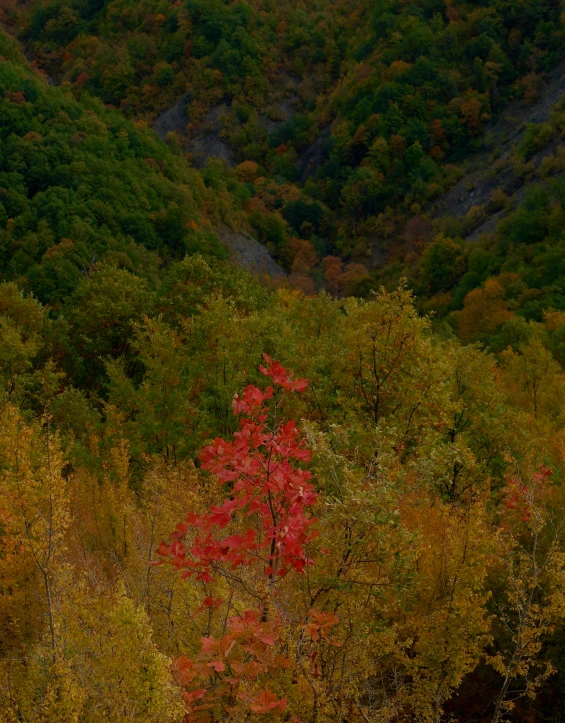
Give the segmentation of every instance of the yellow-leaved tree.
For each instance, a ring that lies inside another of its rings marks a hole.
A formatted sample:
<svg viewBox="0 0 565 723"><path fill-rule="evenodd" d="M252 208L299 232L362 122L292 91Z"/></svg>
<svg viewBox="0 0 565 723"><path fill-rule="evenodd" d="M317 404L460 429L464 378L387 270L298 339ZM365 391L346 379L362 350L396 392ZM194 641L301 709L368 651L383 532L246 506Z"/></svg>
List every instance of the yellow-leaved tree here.
<svg viewBox="0 0 565 723"><path fill-rule="evenodd" d="M156 648L147 612L127 595L123 584L96 580L96 566L82 570L70 562L74 546L69 489L73 482L66 474L64 458L57 438L51 430L49 418L29 425L15 407L7 405L0 414L0 491L1 495L0 602L3 619L0 668L0 721L32 720L44 723L69 723L107 721L131 721L153 723L178 720L180 697L171 680L169 658ZM118 508L123 514L124 504L118 494Z"/></svg>

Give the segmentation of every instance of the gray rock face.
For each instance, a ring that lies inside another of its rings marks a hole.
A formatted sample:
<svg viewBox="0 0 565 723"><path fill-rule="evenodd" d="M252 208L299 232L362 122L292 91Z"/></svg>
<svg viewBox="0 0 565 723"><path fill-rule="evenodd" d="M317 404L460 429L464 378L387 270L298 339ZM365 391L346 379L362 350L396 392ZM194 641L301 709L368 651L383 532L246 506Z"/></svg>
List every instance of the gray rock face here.
<svg viewBox="0 0 565 723"><path fill-rule="evenodd" d="M276 262L269 253L266 247L250 236L233 231L226 226L220 226L216 231L220 239L226 246L229 250L233 261L252 272L267 275L272 278L284 279L287 274Z"/></svg>
<svg viewBox="0 0 565 723"><path fill-rule="evenodd" d="M189 149L194 157L194 162L197 167L203 167L208 159L213 156L220 158L231 166L236 165L231 147L221 138L221 117L228 107L224 103L211 109L206 117L202 132L189 143ZM185 95L158 117L152 127L160 136L165 141L169 132L176 132L185 136L189 118L186 112L187 96Z"/></svg>
<svg viewBox="0 0 565 723"><path fill-rule="evenodd" d="M233 231L223 224L216 230L220 239L229 250L233 261L250 271L281 279L287 276L286 272L278 265L269 253L266 247L250 236ZM209 157L214 156L222 159L230 165L234 165L235 161L230 147L220 138L221 124L221 117L227 108L224 104L211 109L206 118L207 130L191 141L190 148L197 166L203 166ZM188 118L186 111L186 97L183 97L161 115L153 125L153 128L164 140L169 132L173 131L185 134Z"/></svg>
<svg viewBox="0 0 565 723"><path fill-rule="evenodd" d="M493 191L500 189L511 198L513 208L522 200L527 187L539 179L538 168L544 158L555 153L560 143L554 137L529 160L530 170L526 178L517 174L511 164L515 146L524 138L528 124L545 122L549 120L552 107L565 97L565 59L548 74L537 101L533 106L527 106L521 99L511 103L498 120L485 133L484 149L469 158L467 163L468 173L447 193L436 202L433 211L435 216L450 216L463 219L473 206L484 207L485 211L477 220L475 228L469 229L466 235L468 240L477 240L483 234L493 232L497 224L507 213L489 207ZM497 150L497 160L492 161L492 153Z"/></svg>
<svg viewBox="0 0 565 723"><path fill-rule="evenodd" d="M160 136L164 141L169 132L175 132L183 134L186 132L186 126L189 120L186 111L186 106L187 98L184 96L158 117L152 127Z"/></svg>
<svg viewBox="0 0 565 723"><path fill-rule="evenodd" d="M202 132L192 140L189 145L190 151L193 155L195 165L200 168L204 166L209 157L216 157L222 160L228 165L232 167L236 164L233 152L230 146L221 138L221 133L223 126L221 117L229 111L229 106L223 103L213 107L207 114L203 125Z"/></svg>
<svg viewBox="0 0 565 723"><path fill-rule="evenodd" d="M229 166L233 167L235 164L234 156L230 147L220 136L219 132L214 132L195 138L189 145L190 150L193 155L195 165L199 168L205 166L207 160L211 157L216 157L224 161Z"/></svg>
<svg viewBox="0 0 565 723"><path fill-rule="evenodd" d="M316 173L316 171L327 161L329 150L329 144L331 133L330 126L322 130L312 145L300 155L297 164L298 169L301 174L301 183L305 183L308 178Z"/></svg>

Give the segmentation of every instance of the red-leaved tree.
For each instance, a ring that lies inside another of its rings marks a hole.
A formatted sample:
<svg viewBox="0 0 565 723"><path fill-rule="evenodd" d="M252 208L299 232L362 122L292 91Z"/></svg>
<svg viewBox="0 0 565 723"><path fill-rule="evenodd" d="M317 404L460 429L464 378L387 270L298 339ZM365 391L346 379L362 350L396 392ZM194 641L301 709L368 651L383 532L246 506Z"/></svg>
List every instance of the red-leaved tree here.
<svg viewBox="0 0 565 723"><path fill-rule="evenodd" d="M193 577L204 585L206 594L195 615L207 609L227 608L222 637L202 636L199 654L191 658L184 656L175 661L176 678L183 687L188 722L233 719L242 714L280 714L289 707L288 698L269 689L279 676L289 678L288 672L296 665L306 675L296 644L291 652L288 635L289 617L285 612L279 585L292 572L301 575L312 562L308 557L307 546L314 536L314 520L308 510L318 499L310 474L303 466L312 457L294 421L280 419L281 403L286 395L301 392L309 385L306 379L295 379L279 363L264 355L266 365L258 369L273 382L265 390L250 385L233 399L233 411L240 419L240 427L231 441L218 438L201 452L202 468L214 474L228 491L225 501L201 516L191 512L172 534L170 543L162 543L158 550L163 562L173 565L185 578ZM307 657L317 675L315 646L330 641L328 630L339 621L334 614L308 610L298 625L302 648L308 647ZM237 591L254 606L238 612L233 597ZM216 598L215 587L224 593Z"/></svg>

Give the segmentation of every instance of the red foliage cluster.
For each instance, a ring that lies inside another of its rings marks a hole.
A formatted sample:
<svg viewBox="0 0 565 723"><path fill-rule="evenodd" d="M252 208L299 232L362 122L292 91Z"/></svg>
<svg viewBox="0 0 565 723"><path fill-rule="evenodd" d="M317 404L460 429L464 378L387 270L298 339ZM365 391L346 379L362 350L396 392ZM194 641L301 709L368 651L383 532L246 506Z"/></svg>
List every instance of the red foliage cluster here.
<svg viewBox="0 0 565 723"><path fill-rule="evenodd" d="M220 506L212 506L204 516L190 512L172 534L170 543L162 543L157 552L164 558L156 564L169 563L181 571L183 577L195 577L206 585L213 583L216 576L222 576L233 585L242 580L235 576L238 569L258 565L267 579L271 595L276 596L276 582L293 570L301 575L311 562L305 548L315 535L312 525L316 521L306 512L318 499L309 472L300 465L310 461L311 455L294 421L279 420L281 398L286 394L301 392L309 385L307 379L296 379L278 362L264 354L266 365L258 369L274 383L263 390L249 385L241 396L236 394L233 401L234 414L240 418L240 428L231 441L218 438L201 452L202 468L214 474L229 490L229 495ZM271 676L275 670L283 671L291 665L289 659L281 653L283 624L276 607L259 595L258 607L228 618L222 638L202 637L199 655L192 659L183 656L174 662L177 679L183 687L188 721L210 720L211 709L228 714L241 710L258 714L279 714L287 708L287 698L280 699L260 682L261 676ZM336 615L310 610L300 628L313 644L324 642L335 644L329 637L329 629L339 621ZM222 606L223 600L208 594L194 614ZM239 530L227 535L221 531L237 523Z"/></svg>
<svg viewBox="0 0 565 723"><path fill-rule="evenodd" d="M230 618L227 623L227 633L217 640L211 636L203 637L201 652L193 659L183 656L175 660L174 666L177 680L186 690L183 695L188 713L188 721L202 719L206 711L213 710L219 698L229 701L224 707L226 713L232 713L242 706L258 714L279 713L285 710L288 704L286 698L279 699L267 687L253 691L240 685L246 680L253 680L262 675L272 673L279 669L289 667L290 661L285 656L278 654L275 646L278 640L277 623L260 621L258 612L249 610L241 615ZM213 684L213 696L209 685Z"/></svg>
<svg viewBox="0 0 565 723"><path fill-rule="evenodd" d="M222 483L231 485L230 496L219 506L213 506L203 517L190 512L173 533L171 544L162 543L157 552L178 568L182 568L184 577L196 575L199 580L211 582L213 570L226 563L233 570L261 559L265 561L265 574L283 576L292 568L301 573L309 562L305 549L306 543L311 539L313 519L306 516L306 508L314 504L317 498L309 471L297 466L296 462L308 462L311 456L294 421L283 422L277 419L277 405L271 414L267 405L276 393L272 385L263 391L254 386L248 386L241 397L237 394L233 401L234 414L242 417L239 430L231 442L219 438L201 451L202 468L215 474ZM264 355L268 367L260 367L261 372L272 379L279 391L300 392L306 388L308 380L294 378L277 362ZM229 525L236 513L240 513L250 521L242 531L225 537L217 534ZM186 538L188 531L196 531L195 537L187 545ZM258 517L260 525L252 524Z"/></svg>
<svg viewBox="0 0 565 723"><path fill-rule="evenodd" d="M514 478L510 479L506 487L506 492L505 505L508 510L515 511L521 521L527 522L531 519L532 509L536 501L547 493L552 491L550 486L552 473L552 470L543 465L534 475L533 481L529 484L524 484L520 478Z"/></svg>

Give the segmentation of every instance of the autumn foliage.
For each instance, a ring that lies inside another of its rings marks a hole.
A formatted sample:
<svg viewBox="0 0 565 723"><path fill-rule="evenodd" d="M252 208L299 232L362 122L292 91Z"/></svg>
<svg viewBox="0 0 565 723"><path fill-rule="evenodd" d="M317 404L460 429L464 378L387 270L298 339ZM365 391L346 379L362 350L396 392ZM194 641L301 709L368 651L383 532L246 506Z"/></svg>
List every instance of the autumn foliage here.
<svg viewBox="0 0 565 723"><path fill-rule="evenodd" d="M164 723L279 719L322 723L408 720L437 721L448 716L520 716L548 708L547 699L560 684L560 632L565 616L565 561L562 536L563 415L559 402L565 374L540 340L495 358L484 351L435 334L429 319L419 316L406 288L364 299L303 296L286 288L269 295L236 270L196 257L171 266L154 309L150 287L122 268L95 268L56 320L14 284L0 285L0 493L0 616L0 721L37 720L41 723L100 723L107 720ZM73 364L75 349L90 350L82 368ZM560 329L561 318L554 312L547 323ZM53 356L55 339L67 339Z"/></svg>
<svg viewBox="0 0 565 723"><path fill-rule="evenodd" d="M186 689L183 695L187 708L187 721L213 720L211 710L233 716L245 710L256 714L280 713L288 709L287 697L277 698L265 681L297 664L288 657L285 628L289 624L279 590L279 581L291 572L303 575L307 566L313 564L306 549L316 533L308 509L316 503L317 495L309 471L300 466L310 461L311 455L294 421L286 421L280 417L285 395L302 392L308 385L307 379L295 379L280 363L264 355L266 365L258 369L273 382L265 390L251 385L233 399L233 411L241 422L232 442L218 438L200 453L201 468L212 473L229 492L230 497L201 516L191 511L172 534L170 544L161 544L157 552L186 578L194 577L205 584L207 594L193 615L225 607L225 634L218 638L202 636L200 652L193 659L183 656L173 662L178 682ZM328 638L329 628L338 622L338 617L310 610L302 627L313 643ZM255 602L255 606L230 617L229 610L235 588L242 588ZM227 584L227 593L215 599L214 584L218 579ZM254 574L256 567L262 571L263 579ZM226 536L224 531L229 528L237 530Z"/></svg>
<svg viewBox="0 0 565 723"><path fill-rule="evenodd" d="M0 9L0 713L0 723L256 723L272 718L293 723L558 723L565 689L565 181L564 112L547 91L565 43L563 3L546 0L169 0L3 0ZM229 259L231 251L251 265L256 248L254 237L289 276L255 277ZM512 129L498 120L512 100Z"/></svg>
<svg viewBox="0 0 565 723"><path fill-rule="evenodd" d="M187 577L196 574L196 578L210 584L214 570L219 572L219 566L226 566L233 571L258 561L265 562L265 573L271 580L287 574L292 568L301 573L309 562L305 548L312 535L310 528L313 521L306 516L306 508L313 505L317 497L308 471L296 466L296 462L308 462L311 456L293 421L283 422L278 419L281 392L301 392L307 387L307 379L294 380L282 366L265 355L268 367L260 367L261 372L272 379L277 388L270 386L263 391L254 386L247 387L241 398L236 394L233 403L234 414L242 418L233 442L217 439L199 454L203 469L211 472L225 485L230 484L230 496L222 505L212 507L209 514L200 517L191 512L173 534L173 544L160 547L159 553L168 556L175 567L184 569L183 576ZM247 523L238 534L222 537L212 533L224 530L236 515L251 522L256 516L259 520L259 528ZM183 541L190 529L199 531L188 549ZM266 405L272 398L274 407L271 411Z"/></svg>

